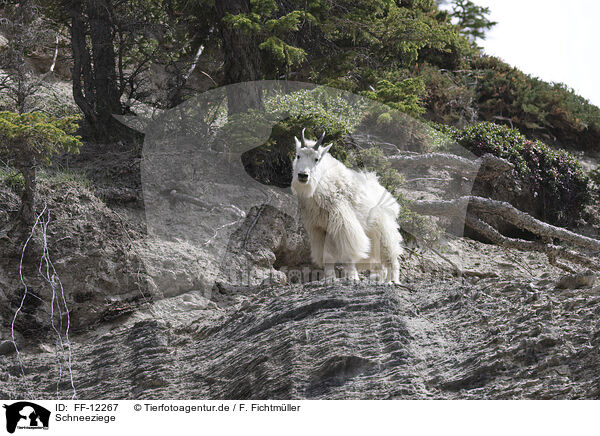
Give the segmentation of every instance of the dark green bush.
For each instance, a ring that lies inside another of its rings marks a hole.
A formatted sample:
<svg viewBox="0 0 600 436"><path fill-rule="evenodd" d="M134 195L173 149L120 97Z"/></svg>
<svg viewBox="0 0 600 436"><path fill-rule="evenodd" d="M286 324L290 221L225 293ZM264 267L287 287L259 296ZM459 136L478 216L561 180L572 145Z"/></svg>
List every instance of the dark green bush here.
<svg viewBox="0 0 600 436"><path fill-rule="evenodd" d="M242 160L246 170L252 177L264 184L286 187L291 184L292 170L291 162L295 149L294 136L300 136L302 129L306 128L305 138L317 139L325 130L326 136L323 143L333 143L330 153L339 160L345 161L347 157L346 148L342 140L343 136L351 132L359 122L363 109L362 99L350 100L343 97L338 91L326 88L317 88L312 90L303 90L287 94L276 95L265 99L265 109L268 114L285 114L285 119L273 125L269 139L263 144L242 154ZM240 129L238 125L235 131L255 131L256 127L250 127L257 120L267 119L265 114L260 117L255 115L255 119L250 118L248 129ZM244 139L246 144L250 142Z"/></svg>
<svg viewBox="0 0 600 436"><path fill-rule="evenodd" d="M396 144L394 148L422 152L428 151L430 144L430 130L427 126L421 119L415 118L401 111L382 104L374 104L366 110L356 130L364 134L372 135L381 141L391 144Z"/></svg>
<svg viewBox="0 0 600 436"><path fill-rule="evenodd" d="M300 136L302 129L306 128L305 135L307 139L316 139L326 130L326 136L323 143L335 143L329 152L334 156L342 161L346 160L347 154L342 141L343 132L339 130L327 130L323 124L317 118L310 116L293 116L274 125L269 140L260 146L242 154L242 161L247 172L255 179L264 184L285 187L290 186L292 178L292 159L295 152L295 145L294 136Z"/></svg>
<svg viewBox="0 0 600 436"><path fill-rule="evenodd" d="M371 99L384 103L390 107L412 116L420 116L426 111L422 106L422 98L425 93L425 85L420 78L408 78L399 82L393 83L385 79L377 82L375 87L375 91L364 91L362 94Z"/></svg>
<svg viewBox="0 0 600 436"><path fill-rule="evenodd" d="M556 142L564 147L586 150L599 150L600 138L600 109L576 94L564 84L552 84L530 76L494 57L482 55L474 57L471 63L472 75L477 79L476 96L480 119L510 124L529 136L538 138L548 142Z"/></svg>
<svg viewBox="0 0 600 436"><path fill-rule="evenodd" d="M7 187L17 194L21 194L25 186L24 180L22 174L15 170L10 170L8 171L0 171L0 181L3 181Z"/></svg>
<svg viewBox="0 0 600 436"><path fill-rule="evenodd" d="M448 12L440 10L433 0L411 1L350 1L344 0L340 2L321 2L327 11L326 22L320 29L328 44L306 48L310 65L311 81L354 92L368 91L386 94L386 103L396 103L414 109L414 101L405 101L412 96L418 100L422 97L421 86L417 86L411 94L409 88L419 83L401 82L406 79L419 80L413 69L426 62L447 69L458 69L473 50L469 42L451 22ZM390 84L381 84L381 80L387 80Z"/></svg>
<svg viewBox="0 0 600 436"><path fill-rule="evenodd" d="M473 87L470 85L471 79L463 75L456 74L446 70L441 70L434 66L427 64L422 64L419 69L419 77L424 81L426 92L423 99L426 112L423 117L428 120L449 125L462 126L477 121L477 108L475 102L475 93Z"/></svg>
<svg viewBox="0 0 600 436"><path fill-rule="evenodd" d="M580 218L584 208L590 201L589 180L578 161L570 154L563 150L554 150L539 140L532 141L514 129L488 122L483 122L460 129L440 125L441 130L450 136L461 145L478 156L489 153L505 159L514 164L516 173L529 184L535 198L531 201L542 201L544 219L556 225L570 225Z"/></svg>
<svg viewBox="0 0 600 436"><path fill-rule="evenodd" d="M11 166L17 169L23 177L24 187L21 198L20 218L28 225L33 224L35 211L36 172L39 167L51 164L51 157L60 152L78 153L81 145L80 137L72 134L77 130L79 117L73 116L58 118L50 116L40 112L18 113L3 111L0 115L0 158L7 159Z"/></svg>
<svg viewBox="0 0 600 436"><path fill-rule="evenodd" d="M404 177L396 170L392 168L391 164L386 158L382 150L377 147L373 147L360 150L356 150L350 153L346 162L348 166L357 170L362 170L374 172L378 175L379 182L391 193L396 197L402 199L399 189L404 183Z"/></svg>

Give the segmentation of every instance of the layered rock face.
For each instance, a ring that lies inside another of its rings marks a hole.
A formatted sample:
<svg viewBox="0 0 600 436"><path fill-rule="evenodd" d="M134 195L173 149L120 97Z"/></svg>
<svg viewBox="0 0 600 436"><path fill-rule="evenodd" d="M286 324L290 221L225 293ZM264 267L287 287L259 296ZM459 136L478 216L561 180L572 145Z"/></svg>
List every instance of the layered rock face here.
<svg viewBox="0 0 600 436"><path fill-rule="evenodd" d="M71 339L73 382L80 399L327 399L524 398L599 398L600 383L596 373L600 333L596 322L600 304L599 288L555 292L543 279L535 285L523 280L505 281L489 278L472 283L457 279L406 283L398 289L376 284L311 283L303 285L254 287L227 308L193 292L165 299L131 316L100 325ZM0 356L0 396L8 398L25 397L29 391L35 398L55 398L58 378L54 349L48 345L26 347L21 354L25 375L24 379L14 353ZM72 391L65 367L58 387L59 397L69 397Z"/></svg>

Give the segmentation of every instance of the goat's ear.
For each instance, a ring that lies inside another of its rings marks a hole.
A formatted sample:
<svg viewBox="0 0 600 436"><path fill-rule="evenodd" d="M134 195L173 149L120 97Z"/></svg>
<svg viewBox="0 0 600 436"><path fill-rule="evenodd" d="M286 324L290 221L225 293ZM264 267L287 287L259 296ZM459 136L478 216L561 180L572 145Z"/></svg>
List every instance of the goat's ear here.
<svg viewBox="0 0 600 436"><path fill-rule="evenodd" d="M300 149L302 145L300 141L297 137L294 136L296 147L296 151L297 153Z"/></svg>
<svg viewBox="0 0 600 436"><path fill-rule="evenodd" d="M321 157L325 155L330 149L332 147L333 143L330 143L330 144L324 147L320 146L319 149L319 154Z"/></svg>

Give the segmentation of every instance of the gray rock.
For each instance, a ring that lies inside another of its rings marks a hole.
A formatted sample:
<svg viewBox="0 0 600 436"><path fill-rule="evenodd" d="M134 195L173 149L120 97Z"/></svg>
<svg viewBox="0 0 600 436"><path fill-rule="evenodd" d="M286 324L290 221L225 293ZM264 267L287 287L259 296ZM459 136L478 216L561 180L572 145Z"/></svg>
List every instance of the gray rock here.
<svg viewBox="0 0 600 436"><path fill-rule="evenodd" d="M594 273L590 271L585 271L580 273L574 274L570 274L562 276L557 283L555 287L556 289L561 290L575 289L592 287L595 283L596 277Z"/></svg>
<svg viewBox="0 0 600 436"><path fill-rule="evenodd" d="M13 353L15 350L13 342L11 341L5 340L7 341L1 341L0 344L0 355L7 355Z"/></svg>
<svg viewBox="0 0 600 436"><path fill-rule="evenodd" d="M364 283L355 284L314 282L303 285L248 288L238 302L224 309L206 304L202 297L173 297L175 305L156 302L157 311L135 314L109 330L100 328L72 339L74 385L80 399L120 398L129 399L389 399L464 398L483 399L600 398L597 367L600 362L600 335L597 324L600 296L543 295L525 304L522 288L527 288L527 281L513 281L510 293L505 282L492 278L466 285L459 279L394 287ZM55 396L57 371L54 355L23 350L27 383L36 398L49 398ZM25 393L16 361L5 364L9 377L6 382L0 380L0 390L16 397ZM176 318L169 319L176 306L187 303L194 307L180 309ZM60 384L63 397L71 397L70 384ZM38 381L43 371L45 383Z"/></svg>

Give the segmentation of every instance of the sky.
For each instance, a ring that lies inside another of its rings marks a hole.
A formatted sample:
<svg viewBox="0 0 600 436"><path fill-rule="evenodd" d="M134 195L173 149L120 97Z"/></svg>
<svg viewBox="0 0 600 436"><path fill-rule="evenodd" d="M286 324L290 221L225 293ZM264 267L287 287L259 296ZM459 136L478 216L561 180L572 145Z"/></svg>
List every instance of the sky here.
<svg viewBox="0 0 600 436"><path fill-rule="evenodd" d="M499 23L487 33L486 39L478 42L487 53L495 56L531 75L546 81L564 83L595 105L600 106L600 1L596 0L471 0L476 4L491 8L489 18Z"/></svg>

